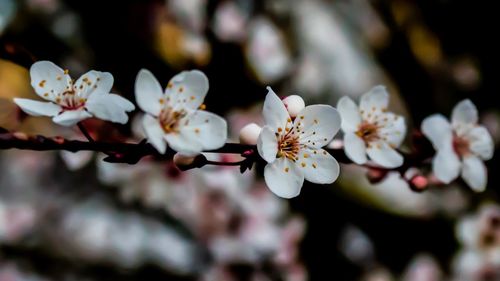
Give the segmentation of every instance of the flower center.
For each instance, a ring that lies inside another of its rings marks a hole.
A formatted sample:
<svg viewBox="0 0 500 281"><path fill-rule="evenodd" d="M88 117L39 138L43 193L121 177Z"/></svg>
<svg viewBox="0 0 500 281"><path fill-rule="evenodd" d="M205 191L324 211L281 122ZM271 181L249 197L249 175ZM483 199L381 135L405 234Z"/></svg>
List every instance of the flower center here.
<svg viewBox="0 0 500 281"><path fill-rule="evenodd" d="M285 157L295 162L298 160L298 154L300 149L299 134L298 129L294 126L290 128L288 125L292 122L289 120L286 127L284 133L282 128L278 128L278 132L275 133L278 139L278 147L277 158Z"/></svg>
<svg viewBox="0 0 500 281"><path fill-rule="evenodd" d="M58 103L63 109L64 110L76 110L84 107L87 100L87 99L79 97L75 92L74 90L68 90L64 92L61 95L56 98L56 103Z"/></svg>
<svg viewBox="0 0 500 281"><path fill-rule="evenodd" d="M379 126L375 124L367 122L363 122L363 123L359 125L357 132L356 130L356 135L363 139L366 143L374 141L378 139L379 139L379 134L378 132Z"/></svg>
<svg viewBox="0 0 500 281"><path fill-rule="evenodd" d="M162 109L159 116L159 120L162 127L165 133L174 133L178 132L178 130L179 124L181 119L187 115L187 112L184 110L176 111L171 108L172 107L167 107L163 109Z"/></svg>
<svg viewBox="0 0 500 281"><path fill-rule="evenodd" d="M460 137L455 135L453 139L453 147L455 152L462 157L467 155L471 153L470 148L470 144L469 140L465 139L466 138Z"/></svg>

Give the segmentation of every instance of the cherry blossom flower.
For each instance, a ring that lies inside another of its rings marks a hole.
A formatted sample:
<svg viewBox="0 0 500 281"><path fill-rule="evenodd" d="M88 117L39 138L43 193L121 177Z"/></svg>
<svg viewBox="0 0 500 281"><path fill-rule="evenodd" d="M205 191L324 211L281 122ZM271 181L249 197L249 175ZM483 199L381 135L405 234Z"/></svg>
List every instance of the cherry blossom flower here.
<svg viewBox="0 0 500 281"><path fill-rule="evenodd" d="M164 93L159 83L150 71L143 69L138 74L135 86L135 93L137 102L140 108L147 113L143 119L143 127L149 142L162 154L166 151L167 144L176 151L187 154L195 154L205 150L216 149L224 145L227 138L227 124L225 120L217 115L203 110L203 101L209 88L208 79L202 72L195 70L182 72L171 79Z"/></svg>
<svg viewBox="0 0 500 281"><path fill-rule="evenodd" d="M135 109L134 105L124 98L118 95L110 93L113 83L113 77L109 72L90 71L83 75L74 83L67 70L62 69L50 61L40 61L33 64L30 70L31 80L31 84L37 94L48 102L37 101L29 99L18 98L14 98L14 101L25 113L36 116L50 116L55 123L65 126L71 126L87 118L94 117L104 120L124 124L128 122L128 117L126 113Z"/></svg>
<svg viewBox="0 0 500 281"><path fill-rule="evenodd" d="M492 138L486 128L477 124L478 120L478 113L476 108L470 100L463 100L455 106L452 113L451 124L442 114L435 114L426 118L422 124L422 132L431 142L437 152L432 163L434 173L437 178L444 183L448 183L457 178L460 174L466 183L474 190L478 192L484 191L487 183L487 171L483 161L493 158L494 146Z"/></svg>
<svg viewBox="0 0 500 281"><path fill-rule="evenodd" d="M387 111L387 107L389 102L389 96L384 86L376 86L362 96L359 107L348 97L342 97L338 102L337 107L342 118L342 129L344 133L344 149L347 156L355 163L361 165L367 162L367 155L374 162L382 167L393 168L401 166L403 162L403 156L395 150L400 146L404 139L406 132L406 128L405 121L403 117Z"/></svg>
<svg viewBox="0 0 500 281"><path fill-rule="evenodd" d="M265 167L264 172L265 182L274 194L284 198L291 198L297 196L300 192L304 179L314 183L325 184L334 182L339 174L339 165L335 158L321 148L329 143L340 128L340 116L335 108L327 105L313 105L305 107L293 121L285 106L269 86L268 93L265 100L263 110L263 116L266 124L262 129L257 145L260 156L268 163Z"/></svg>

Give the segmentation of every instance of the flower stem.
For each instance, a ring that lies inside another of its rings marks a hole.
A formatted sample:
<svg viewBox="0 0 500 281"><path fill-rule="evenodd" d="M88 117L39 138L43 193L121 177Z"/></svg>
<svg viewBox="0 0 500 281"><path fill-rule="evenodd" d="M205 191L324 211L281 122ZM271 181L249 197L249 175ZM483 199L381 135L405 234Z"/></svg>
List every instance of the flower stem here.
<svg viewBox="0 0 500 281"><path fill-rule="evenodd" d="M95 141L85 127L82 122L78 122L77 125L80 130L90 143L91 142L95 142Z"/></svg>

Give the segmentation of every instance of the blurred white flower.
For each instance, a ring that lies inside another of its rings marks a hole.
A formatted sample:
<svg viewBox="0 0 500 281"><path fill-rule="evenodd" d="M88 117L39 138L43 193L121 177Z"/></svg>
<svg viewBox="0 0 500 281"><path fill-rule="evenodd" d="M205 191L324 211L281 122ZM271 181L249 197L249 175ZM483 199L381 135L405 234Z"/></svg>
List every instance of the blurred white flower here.
<svg viewBox="0 0 500 281"><path fill-rule="evenodd" d="M268 93L264 102L263 113L265 124L259 137L257 145L260 156L268 163L265 167L264 174L266 183L272 192L283 198L291 198L297 196L300 192L304 179L314 183L325 184L334 182L339 174L339 164L329 153L321 148L328 144L339 130L341 121L340 116L335 108L327 105L313 105L305 107L293 121L282 102L269 86Z"/></svg>
<svg viewBox="0 0 500 281"><path fill-rule="evenodd" d="M436 154L432 163L434 173L437 178L444 183L448 183L457 178L460 174L466 183L475 191L480 192L485 190L487 182L487 171L483 161L492 159L494 150L494 144L491 136L485 127L478 125L478 113L476 108L470 100L463 100L455 106L452 113L451 124L442 114L435 114L426 118L422 124L422 132L431 142L436 150Z"/></svg>
<svg viewBox="0 0 500 281"><path fill-rule="evenodd" d="M249 32L248 44L246 53L248 61L256 73L260 81L267 83L271 83L281 78L289 72L292 63L289 51L286 47L282 33L279 30L269 19L262 17L253 20L250 25Z"/></svg>
<svg viewBox="0 0 500 281"><path fill-rule="evenodd" d="M239 42L245 39L247 30L246 25L248 16L235 2L231 1L225 1L220 4L215 11L213 24L213 29L218 38L223 41L228 41Z"/></svg>
<svg viewBox="0 0 500 281"><path fill-rule="evenodd" d="M402 277L402 281L438 281L443 280L443 274L436 260L431 256L425 254L421 254L413 258Z"/></svg>
<svg viewBox="0 0 500 281"><path fill-rule="evenodd" d="M147 113L143 119L143 126L149 142L161 153L166 152L167 144L173 149L184 154L195 154L205 150L215 149L224 145L227 137L227 124L225 120L217 115L200 109L203 105L203 101L209 88L208 79L203 73L197 70L181 72L172 78L164 92L159 83L150 71L144 69L139 72L135 85L135 93L137 102L140 108Z"/></svg>
<svg viewBox="0 0 500 281"><path fill-rule="evenodd" d="M133 104L124 98L118 95L110 93L113 83L113 76L107 72L90 71L83 75L74 83L67 71L62 69L51 62L47 61L40 61L33 64L30 70L31 80L31 84L37 94L41 97L50 102L44 102L28 99L14 98L14 101L25 113L36 116L50 116L55 123L65 126L71 126L87 118L94 117L101 119L124 124L128 121L128 117L126 113L136 109Z"/></svg>
<svg viewBox="0 0 500 281"><path fill-rule="evenodd" d="M403 163L403 158L401 154L396 151L403 141L406 133L406 125L403 117L387 111L389 100L389 96L384 86L376 86L362 96L359 107L348 97L342 97L338 102L337 107L342 118L342 129L344 133L344 149L347 156L355 163L360 165L367 162L367 155L376 163L381 166L388 168L400 167Z"/></svg>

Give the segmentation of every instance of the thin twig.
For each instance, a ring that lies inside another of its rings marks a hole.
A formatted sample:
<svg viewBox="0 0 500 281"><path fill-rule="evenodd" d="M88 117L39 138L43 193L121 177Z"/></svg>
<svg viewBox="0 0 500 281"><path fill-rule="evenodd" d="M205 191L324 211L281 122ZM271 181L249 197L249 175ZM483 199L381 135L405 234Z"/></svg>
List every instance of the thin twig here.
<svg viewBox="0 0 500 281"><path fill-rule="evenodd" d="M95 141L85 127L82 122L78 122L77 125L79 129L87 139L90 142L95 142Z"/></svg>

